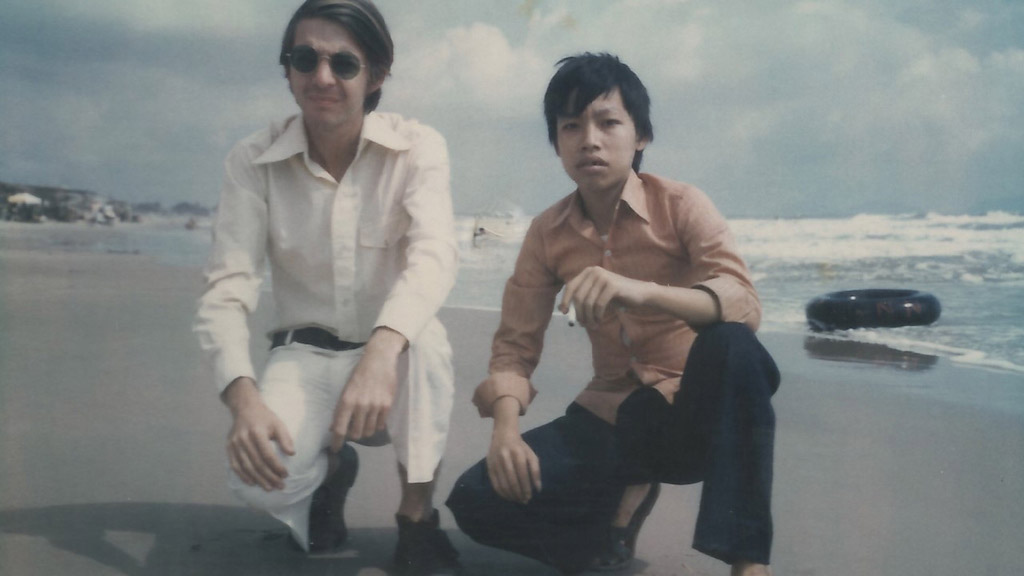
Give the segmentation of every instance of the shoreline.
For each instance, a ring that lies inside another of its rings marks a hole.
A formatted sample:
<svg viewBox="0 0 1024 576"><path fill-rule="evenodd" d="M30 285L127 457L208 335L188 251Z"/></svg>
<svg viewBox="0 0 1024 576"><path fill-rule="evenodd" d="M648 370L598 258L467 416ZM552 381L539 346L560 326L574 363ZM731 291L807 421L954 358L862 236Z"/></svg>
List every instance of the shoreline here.
<svg viewBox="0 0 1024 576"><path fill-rule="evenodd" d="M1008 286L995 282L983 297L994 299L983 309L978 296L972 296L954 282L948 285L929 285L933 278L917 287L935 292L949 308L935 326L841 331L818 334L809 332L803 311L803 299L823 291L838 289L838 285L823 285L810 290L807 286L795 291L807 294L795 297L792 290L780 291L778 282L766 281L761 287L765 310L760 332L806 335L860 343L866 346L879 345L906 352L922 360L930 357L947 359L957 364L1024 377L1024 356L1011 344L1020 338L1021 328L1004 317L993 317L1000 309L1017 310L1017 300ZM0 245L7 249L21 249L82 254L97 253L150 255L160 263L183 269L202 267L209 245L210 235L209 222L204 221L194 230L186 230L184 217L166 216L141 223L110 226L56 223L31 224L0 222ZM471 248L467 239L462 247L463 263L450 302L457 300L475 308L490 309L499 306L501 285L494 278L493 266L512 267L516 244L504 242L479 252ZM985 336L978 336L975 325L992 326ZM862 284L854 279L846 288Z"/></svg>

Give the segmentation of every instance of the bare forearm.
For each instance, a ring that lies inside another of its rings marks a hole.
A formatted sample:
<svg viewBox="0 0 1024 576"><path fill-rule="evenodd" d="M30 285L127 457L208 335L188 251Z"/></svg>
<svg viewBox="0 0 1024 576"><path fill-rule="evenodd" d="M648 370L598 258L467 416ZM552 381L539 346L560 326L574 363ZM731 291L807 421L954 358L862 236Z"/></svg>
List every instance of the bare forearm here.
<svg viewBox="0 0 1024 576"><path fill-rule="evenodd" d="M396 359L407 347L409 343L405 336L399 332L385 326L378 326L373 332L366 345L366 353L369 355L379 356Z"/></svg>
<svg viewBox="0 0 1024 576"><path fill-rule="evenodd" d="M521 409L521 405L515 397L509 396L502 396L495 401L493 405L493 417L494 421L493 432L495 436L519 435L519 421Z"/></svg>
<svg viewBox="0 0 1024 576"><path fill-rule="evenodd" d="M221 395L222 402L230 409L233 414L237 414L245 405L259 399L259 393L255 383L251 378L245 377L240 377L233 380L225 389Z"/></svg>
<svg viewBox="0 0 1024 576"><path fill-rule="evenodd" d="M592 266L585 269L567 284L559 308L564 313L568 313L570 304L574 304L580 322L587 326L595 325L617 306L652 308L676 317L698 328L718 321L721 317L718 300L706 290L661 285L652 282L629 278L597 266Z"/></svg>

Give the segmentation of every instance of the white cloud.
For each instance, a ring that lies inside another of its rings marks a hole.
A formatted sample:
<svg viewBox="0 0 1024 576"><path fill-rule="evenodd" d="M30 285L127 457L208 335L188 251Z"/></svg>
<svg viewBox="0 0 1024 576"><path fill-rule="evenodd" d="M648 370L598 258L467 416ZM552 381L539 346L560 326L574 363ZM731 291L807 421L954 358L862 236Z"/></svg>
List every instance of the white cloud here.
<svg viewBox="0 0 1024 576"><path fill-rule="evenodd" d="M548 66L542 58L527 47L513 47L498 27L480 23L467 26L450 29L438 40L418 45L396 62L392 89L399 93L399 100L431 101L452 106L491 109L498 113L520 115L536 111L535 102L547 79Z"/></svg>
<svg viewBox="0 0 1024 576"><path fill-rule="evenodd" d="M996 68L1011 74L1019 75L1024 74L1024 50L1016 48L1012 48L1004 51L994 52L991 56L992 65Z"/></svg>
<svg viewBox="0 0 1024 576"><path fill-rule="evenodd" d="M684 4L689 4L692 0L625 0L623 4L625 7L631 10L643 10L677 6Z"/></svg>
<svg viewBox="0 0 1024 576"><path fill-rule="evenodd" d="M295 6L287 3L264 0L220 0L213 2L205 0L144 1L100 0L50 0L48 10L69 20L77 19L116 23L138 32L165 32L198 31L212 32L229 36L245 32L250 32L268 27L281 30Z"/></svg>
<svg viewBox="0 0 1024 576"><path fill-rule="evenodd" d="M988 16L982 12L972 8L967 8L960 13L958 25L961 27L968 30L976 30L986 23Z"/></svg>
<svg viewBox="0 0 1024 576"><path fill-rule="evenodd" d="M822 196L830 210L861 210L900 197L910 211L918 201L940 210L969 205L963 189L999 189L988 198L1008 198L1024 179L1018 160L1024 152L1024 47L1014 33L1024 13L996 0L950 4L947 11L910 10L907 0L721 3L692 0L535 0L522 12L519 1L379 0L397 42L396 66L385 88L384 108L419 118L442 130L451 146L456 188L462 200L486 204L491 196L514 197L532 211L550 203L551 180L560 188L564 179L546 144L540 108L542 94L559 58L584 50L615 52L641 76L652 94L656 141L647 154L646 168L705 186L730 211L806 209L808 196ZM222 155L235 139L294 109L275 61L280 32L298 0L153 1L47 0L34 10L13 5L0 20L0 60L10 64L0 91L0 116L9 120L0 134L0 179L89 186L113 194L145 188L148 198L192 196L217 185ZM59 168L39 159L61 156ZM524 177L522 165L538 166Z"/></svg>

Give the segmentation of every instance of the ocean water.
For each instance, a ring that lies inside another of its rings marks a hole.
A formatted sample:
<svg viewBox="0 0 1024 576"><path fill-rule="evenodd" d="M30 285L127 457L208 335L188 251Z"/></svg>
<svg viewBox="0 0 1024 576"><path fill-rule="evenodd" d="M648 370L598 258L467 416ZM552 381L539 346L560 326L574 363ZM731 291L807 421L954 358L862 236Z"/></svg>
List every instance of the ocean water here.
<svg viewBox="0 0 1024 576"><path fill-rule="evenodd" d="M925 367L938 358L1024 376L1024 215L993 211L982 215L863 215L834 219L731 219L730 224L753 275L764 309L762 331L803 334L807 349L825 355L842 341L857 341L891 353L909 369ZM35 225L0 222L0 247L35 250L86 251L150 255L171 266L201 266L210 244L209 224L203 221L196 230L186 230L182 221L171 219L109 227L50 223ZM522 213L458 216L457 223L461 261L458 281L448 301L448 305L499 309L503 285L511 271L531 216ZM864 288L918 289L935 295L942 304L942 316L932 325L811 333L803 309L810 299L829 292ZM486 233L473 238L481 227Z"/></svg>
<svg viewBox="0 0 1024 576"><path fill-rule="evenodd" d="M1024 375L1024 215L996 212L980 215L862 215L838 219L730 219L730 225L753 276L764 310L761 330L802 334L827 353L829 341L852 340L906 353L894 356L912 367L937 357ZM823 334L810 332L804 309L810 299L830 292L865 288L917 289L937 296L943 308L940 318L929 326L848 330ZM467 217L458 220L462 259L459 282L450 300L455 303L498 309L502 287L512 268L530 218L519 213L499 216ZM473 232L481 226L496 233L479 236L474 247Z"/></svg>

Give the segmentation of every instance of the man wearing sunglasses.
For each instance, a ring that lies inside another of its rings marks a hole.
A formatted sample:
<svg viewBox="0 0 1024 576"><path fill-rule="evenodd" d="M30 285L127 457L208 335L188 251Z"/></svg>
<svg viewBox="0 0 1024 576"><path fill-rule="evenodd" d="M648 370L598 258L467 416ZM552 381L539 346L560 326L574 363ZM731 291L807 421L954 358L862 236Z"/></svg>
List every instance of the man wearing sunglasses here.
<svg viewBox="0 0 1024 576"><path fill-rule="evenodd" d="M293 15L284 35L279 59L300 113L242 140L227 157L211 253L205 272L206 283L195 325L205 360L234 419L228 440L229 484L243 500L286 523L296 544L308 553L335 551L347 538L342 506L358 469L358 456L349 441L373 446L391 442L397 454L402 497L397 507L398 540L394 557L399 574L456 574L460 569L456 552L439 526L432 500L435 477L446 442L454 382L447 334L435 316L454 282L457 263L446 142L435 130L397 115L375 112L393 59L393 43L382 15L370 0L307 0ZM275 315L270 354L261 378L257 380L249 352L248 315L255 309L269 262Z"/></svg>

